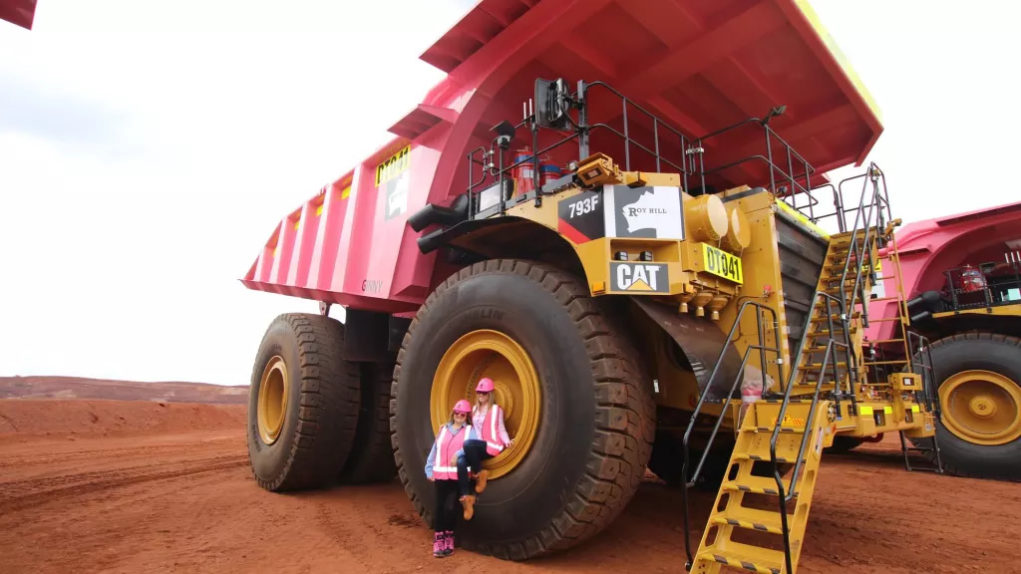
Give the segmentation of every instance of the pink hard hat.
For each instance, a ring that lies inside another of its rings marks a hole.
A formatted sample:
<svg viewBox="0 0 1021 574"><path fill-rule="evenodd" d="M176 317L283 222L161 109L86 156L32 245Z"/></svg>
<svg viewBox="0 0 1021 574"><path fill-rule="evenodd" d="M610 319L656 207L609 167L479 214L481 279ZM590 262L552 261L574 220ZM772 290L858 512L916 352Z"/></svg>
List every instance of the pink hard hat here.
<svg viewBox="0 0 1021 574"><path fill-rule="evenodd" d="M492 392L494 389L494 384L493 380L487 377L482 377L479 381L476 388L476 392Z"/></svg>
<svg viewBox="0 0 1021 574"><path fill-rule="evenodd" d="M471 404L467 400L461 399L454 405L453 412L456 413L462 413L466 414L470 413L472 409Z"/></svg>

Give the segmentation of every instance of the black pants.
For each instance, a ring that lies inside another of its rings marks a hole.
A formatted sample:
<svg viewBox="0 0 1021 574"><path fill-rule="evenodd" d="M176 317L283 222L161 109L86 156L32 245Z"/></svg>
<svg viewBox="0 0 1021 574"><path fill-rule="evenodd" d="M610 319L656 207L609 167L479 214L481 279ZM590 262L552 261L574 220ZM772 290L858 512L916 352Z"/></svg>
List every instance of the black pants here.
<svg viewBox="0 0 1021 574"><path fill-rule="evenodd" d="M470 467L472 472L477 473L482 470L482 461L493 457L486 450L486 443L482 440L472 439L464 441L463 448L464 454L458 458L457 466L459 487L462 495L474 494L468 472L468 467Z"/></svg>
<svg viewBox="0 0 1021 574"><path fill-rule="evenodd" d="M434 528L435 532L452 531L455 529L460 508L458 492L458 481L454 480L438 479L434 481L435 487L436 503L434 517Z"/></svg>

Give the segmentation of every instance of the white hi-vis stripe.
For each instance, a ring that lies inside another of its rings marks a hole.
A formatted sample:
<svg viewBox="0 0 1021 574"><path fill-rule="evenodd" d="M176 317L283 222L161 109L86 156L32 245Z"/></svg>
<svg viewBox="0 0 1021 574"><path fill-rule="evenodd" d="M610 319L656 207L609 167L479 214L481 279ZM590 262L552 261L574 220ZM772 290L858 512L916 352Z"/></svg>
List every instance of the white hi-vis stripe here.
<svg viewBox="0 0 1021 574"><path fill-rule="evenodd" d="M449 467L443 466L445 467L434 467L433 469L434 473L437 472L457 472L457 467Z"/></svg>
<svg viewBox="0 0 1021 574"><path fill-rule="evenodd" d="M499 416L498 405L492 405L489 413L490 421L490 431L489 436L494 439L498 439L497 428L497 423ZM487 441L487 446L497 450L503 450L503 445L496 443Z"/></svg>

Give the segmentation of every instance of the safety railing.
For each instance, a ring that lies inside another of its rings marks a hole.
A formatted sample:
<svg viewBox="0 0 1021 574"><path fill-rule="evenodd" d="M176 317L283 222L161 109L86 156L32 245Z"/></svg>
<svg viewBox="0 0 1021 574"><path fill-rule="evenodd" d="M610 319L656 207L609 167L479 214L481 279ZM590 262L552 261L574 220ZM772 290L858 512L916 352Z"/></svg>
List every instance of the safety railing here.
<svg viewBox="0 0 1021 574"><path fill-rule="evenodd" d="M814 221L816 217L815 209L821 202L810 192L813 188L812 178L816 172L815 168L783 138L768 125L771 119L783 113L785 106L780 106L770 111L765 118L752 117L694 139L685 153L692 157L692 173L685 176L685 189L692 189L697 182L697 188L705 190L712 176L735 170L760 168L766 170L766 176L758 184L767 185L769 190ZM706 165L707 146L715 140L734 133L740 130L762 130L764 146L759 152L719 165Z"/></svg>
<svg viewBox="0 0 1021 574"><path fill-rule="evenodd" d="M922 397L927 411L933 413L937 420L941 415L940 403L937 393L930 344L926 337L914 331L908 330L907 335L908 358L912 360L909 364L911 372L921 376L923 392Z"/></svg>
<svg viewBox="0 0 1021 574"><path fill-rule="evenodd" d="M1013 261L1009 275L992 278L978 268L966 266L944 271L946 281L945 291L949 296L950 311L958 311L983 308L990 309L997 306L1021 304L1021 269L1017 261Z"/></svg>
<svg viewBox="0 0 1021 574"><path fill-rule="evenodd" d="M772 109L764 118L753 117L698 137L689 136L606 83L578 81L576 92L566 97L565 115L569 129L554 130L558 137L540 147L540 132L549 129L540 127L530 101L524 105L523 118L516 124L505 123L493 128L497 133L489 145L472 149L467 153L469 214L472 219L484 210L488 214L505 211L513 193L513 171L526 164L533 165L531 197L540 203L543 195L557 191L560 186L543 186L539 166L543 156L571 142L577 142L577 153L573 154L579 161L589 156L592 135L602 132L615 136L614 141L622 142L623 168L630 172L636 165L636 154L643 163L640 170L673 171L680 175L684 189L690 193L705 193L713 187L709 182L715 178L723 178L730 182L766 187L779 198L814 222L836 217L839 231L847 231L847 216L853 210L846 210L839 190L830 184L815 185L821 181L815 167L770 126L770 120L784 112L783 106ZM734 161L725 157L727 146L721 139L745 130L762 130L762 148ZM514 135L523 128L530 132L531 152L511 162L505 156L512 142L524 146L525 140ZM616 102L591 109L589 104L592 96L601 93ZM824 188L832 189L832 210L823 212L825 200L820 197ZM590 115L605 115L613 118L611 122ZM484 191L489 199L482 203L480 196ZM742 172L738 178L727 174L735 171Z"/></svg>
<svg viewBox="0 0 1021 574"><path fill-rule="evenodd" d="M838 208L839 219L846 222L846 214L855 212L855 218L844 238L848 241L842 271L821 286L824 290L832 283L836 283L836 295L818 289L813 296L813 309L819 308L815 303L822 300L828 331L823 358L812 394L809 415L790 479L791 492L785 492L782 476L776 460L776 447L781 431L781 426L796 382L803 369L807 336L800 341L784 391L784 396L778 413L770 443L770 452L774 477L777 484L787 572L793 571L790 544L790 533L785 506L795 495L795 491L824 381L826 370L836 348L842 350L845 358L846 388L834 361L832 398L839 413L841 399L846 395L851 400L852 408L856 408L855 388L859 377L857 355L850 338L851 314L858 302L862 303L862 325L867 326L867 301L864 296L864 272L874 273L873 248L880 229L889 218L889 204L884 178L877 165L871 163L865 174L845 179L836 187L842 198L842 186L863 177L863 184L857 207L850 209ZM843 340L834 339L833 306L838 307ZM803 333L809 335L813 314L806 317ZM853 282L850 289L845 288L853 275Z"/></svg>
<svg viewBox="0 0 1021 574"><path fill-rule="evenodd" d="M512 175L515 169L527 164L532 165L532 191L528 194L540 203L542 196L554 191L543 186L539 167L545 155L571 142L576 142L578 147L576 157L579 161L589 156L591 136L595 133L606 133L616 137L623 144L623 169L630 171L638 155L658 172L666 170L685 176L692 170L686 150L690 148L688 136L605 82L586 83L579 80L576 91L570 99L571 109L564 112L572 128L570 133L540 147L540 133L563 133L555 130L540 127L530 101L524 108L524 118L517 123L493 128L497 133L488 147L480 145L467 153L468 177L469 217L473 218L483 211L487 213L498 205L500 213L504 213L513 193L513 186L516 180ZM619 105L601 110L607 113L610 109L619 110L621 121L619 126L603 121L589 122L589 103L591 96L601 93L619 101ZM517 131L524 128L530 132L531 153L515 161L505 162L505 156L512 141L523 142L513 138ZM481 193L492 193L495 189L500 198L480 205ZM638 130L634 124L640 118L652 127L646 131Z"/></svg>
<svg viewBox="0 0 1021 574"><path fill-rule="evenodd" d="M911 371L921 377L922 383L922 397L927 413L931 413L935 421L939 421L942 415L940 402L936 386L936 380L931 352L930 343L927 338L913 331L908 331L907 338L907 345L912 367ZM899 433L905 468L908 471L923 470L944 474L944 469L938 437L938 433L933 429L933 434L931 438L931 448L917 447L908 447L903 431ZM924 467L912 466L909 456L910 451L931 452L934 460L934 465L930 467Z"/></svg>
<svg viewBox="0 0 1021 574"><path fill-rule="evenodd" d="M785 557L786 572L793 572L790 533L787 511L787 503L797 495L796 487L805 459L805 453L815 421L821 390L825 380L824 375L836 347L848 348L848 344L829 338L827 343L814 389L799 448L791 474L789 492L785 489L776 454L777 443L782 430L781 421L783 421L791 398L790 391L786 392L777 415L777 418L770 441L770 457L773 474L777 487L779 509ZM834 387L840 382L834 378ZM839 400L836 407L839 409Z"/></svg>
<svg viewBox="0 0 1021 574"><path fill-rule="evenodd" d="M740 308L722 349L694 408L682 441L682 499L685 548L687 556L687 564L686 568L690 569L693 562L693 555L690 543L689 496L688 489L696 485L701 475L704 465L728 411L726 407L729 401L738 390L740 384L743 380L746 367L753 352L758 352L759 366L762 377L763 391L765 391L769 364L776 364L779 380L783 380L783 364L780 346L779 325L776 311L772 308L754 301L745 301ZM689 478L690 452L690 442L709 397L716 396L713 392L717 377L736 333L748 309L755 309L757 344L749 345L745 350L736 376L725 389L719 402L722 406L719 413L716 417L697 464ZM774 346L765 345L767 329L763 322L763 316L770 317L770 329L776 342ZM767 357L767 353L774 354L771 362Z"/></svg>

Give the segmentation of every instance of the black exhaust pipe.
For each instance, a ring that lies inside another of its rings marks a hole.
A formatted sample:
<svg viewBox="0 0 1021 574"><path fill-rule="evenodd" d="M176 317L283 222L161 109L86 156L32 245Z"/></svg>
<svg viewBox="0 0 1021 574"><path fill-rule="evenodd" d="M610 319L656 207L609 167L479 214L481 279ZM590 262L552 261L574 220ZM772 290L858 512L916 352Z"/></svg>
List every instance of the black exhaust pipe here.
<svg viewBox="0 0 1021 574"><path fill-rule="evenodd" d="M417 243L421 252L424 254L431 252L445 244L446 242L444 237L446 230L441 228L433 231L418 238Z"/></svg>
<svg viewBox="0 0 1021 574"><path fill-rule="evenodd" d="M931 313L937 309L941 301L941 294L937 291L926 291L907 302L907 306L910 313L915 314L923 311Z"/></svg>
<svg viewBox="0 0 1021 574"><path fill-rule="evenodd" d="M465 193L456 198L449 208L429 203L408 218L408 223L412 229L418 232L433 224L439 224L445 226L451 226L463 221L467 218L468 199Z"/></svg>

